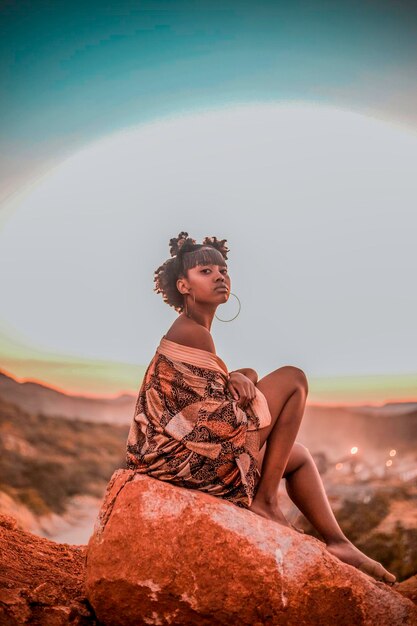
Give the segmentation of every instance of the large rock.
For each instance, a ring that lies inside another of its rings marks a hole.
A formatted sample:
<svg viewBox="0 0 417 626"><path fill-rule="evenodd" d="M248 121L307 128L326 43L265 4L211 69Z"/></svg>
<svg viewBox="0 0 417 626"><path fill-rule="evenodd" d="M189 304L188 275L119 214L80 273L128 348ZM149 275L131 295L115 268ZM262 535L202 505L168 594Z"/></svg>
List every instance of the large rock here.
<svg viewBox="0 0 417 626"><path fill-rule="evenodd" d="M413 604L417 604L417 575L415 575L402 582L396 587L397 591L415 603Z"/></svg>
<svg viewBox="0 0 417 626"><path fill-rule="evenodd" d="M224 500L199 491L186 489L127 470L117 470L111 480L87 551L86 585L87 596L101 622L110 626L122 626L143 624L212 626L216 624L312 626L357 626L361 625L388 626L417 624L417 610L413 603L382 583L378 583L349 565L343 564L327 552L322 542L278 525Z"/></svg>
<svg viewBox="0 0 417 626"><path fill-rule="evenodd" d="M20 530L12 517L0 515L0 626L22 626L26 625L41 626L94 626L97 622L85 597L84 588L84 567L86 547L55 543Z"/></svg>

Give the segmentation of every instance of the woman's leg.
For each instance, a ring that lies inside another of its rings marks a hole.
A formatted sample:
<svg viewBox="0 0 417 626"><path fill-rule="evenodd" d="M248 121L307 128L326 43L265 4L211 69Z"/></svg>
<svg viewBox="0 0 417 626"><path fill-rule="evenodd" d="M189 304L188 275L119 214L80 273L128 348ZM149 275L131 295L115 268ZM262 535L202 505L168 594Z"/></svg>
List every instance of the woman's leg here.
<svg viewBox="0 0 417 626"><path fill-rule="evenodd" d="M288 462L284 472L287 493L293 502L322 536L327 544L336 543L347 540L334 515L327 497L321 477L313 458L308 449L299 442L295 442Z"/></svg>
<svg viewBox="0 0 417 626"><path fill-rule="evenodd" d="M308 449L297 441L292 448L284 474L288 494L293 502L322 536L329 552L343 561L358 568L374 577L379 578L387 582L394 582L396 577L391 574L379 563L368 557L355 547L345 536L334 515L329 502L319 473L315 463Z"/></svg>
<svg viewBox="0 0 417 626"><path fill-rule="evenodd" d="M276 370L259 380L256 386L265 395L272 417L272 421L270 425L259 430L261 439L260 447L266 442L266 448L263 460L261 476L257 486L257 490L251 505L250 510L262 516L288 526L291 526L281 511L278 505L278 488L288 462L291 451L302 420L308 391L308 384L305 374L301 369L291 366L285 366Z"/></svg>

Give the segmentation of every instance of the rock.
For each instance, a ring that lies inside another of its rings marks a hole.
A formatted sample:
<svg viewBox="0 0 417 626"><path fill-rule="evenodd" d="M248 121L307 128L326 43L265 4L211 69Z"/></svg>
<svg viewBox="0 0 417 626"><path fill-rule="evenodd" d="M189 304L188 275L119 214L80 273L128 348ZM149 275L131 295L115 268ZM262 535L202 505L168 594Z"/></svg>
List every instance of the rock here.
<svg viewBox="0 0 417 626"><path fill-rule="evenodd" d="M0 516L0 626L9 626L39 625L46 626L94 626L97 621L86 599L84 590L85 546L71 546L67 544L58 544L18 529L16 520L8 516Z"/></svg>
<svg viewBox="0 0 417 626"><path fill-rule="evenodd" d="M411 600L415 604L417 605L417 574L407 579L402 582L396 586L396 590L403 595Z"/></svg>
<svg viewBox="0 0 417 626"><path fill-rule="evenodd" d="M109 626L121 626L143 624L202 626L230 624L248 625L330 626L388 626L417 624L417 610L413 603L383 583L379 583L352 567L344 564L327 552L323 543L311 537L283 527L224 500L196 490L185 489L129 470L118 470L113 474L92 536L87 548L86 592L100 622Z"/></svg>

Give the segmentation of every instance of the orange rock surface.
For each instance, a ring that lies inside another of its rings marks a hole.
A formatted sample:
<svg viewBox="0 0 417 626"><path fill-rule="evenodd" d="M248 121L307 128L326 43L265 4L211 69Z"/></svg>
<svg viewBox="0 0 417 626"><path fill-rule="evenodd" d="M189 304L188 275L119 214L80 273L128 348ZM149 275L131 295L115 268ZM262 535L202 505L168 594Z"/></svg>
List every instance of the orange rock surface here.
<svg viewBox="0 0 417 626"><path fill-rule="evenodd" d="M85 598L84 583L85 546L72 546L65 544L58 544L23 531L19 530L14 519L7 516L0 516L0 626L22 626L26 625L41 626L94 626L97 622Z"/></svg>
<svg viewBox="0 0 417 626"><path fill-rule="evenodd" d="M196 490L185 489L127 470L117 470L110 481L97 524L88 546L86 576L87 596L101 623L110 626L122 626L143 624L226 625L351 626L413 626L417 624L417 609L412 602L384 583L379 583L352 567L342 563L327 552L322 542L283 527L223 500Z"/></svg>
<svg viewBox="0 0 417 626"><path fill-rule="evenodd" d="M417 575L415 575L405 580L397 585L396 590L403 595L408 598L412 601L417 605Z"/></svg>

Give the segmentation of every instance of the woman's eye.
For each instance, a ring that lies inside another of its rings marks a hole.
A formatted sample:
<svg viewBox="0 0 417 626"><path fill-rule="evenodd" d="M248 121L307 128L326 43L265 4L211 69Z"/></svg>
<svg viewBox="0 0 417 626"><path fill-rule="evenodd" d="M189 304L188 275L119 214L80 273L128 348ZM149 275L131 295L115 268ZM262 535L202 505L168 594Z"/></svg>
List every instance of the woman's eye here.
<svg viewBox="0 0 417 626"><path fill-rule="evenodd" d="M207 272L211 272L212 271L208 268L205 268L201 270L201 273ZM223 274L227 274L227 269L223 269L222 272Z"/></svg>

